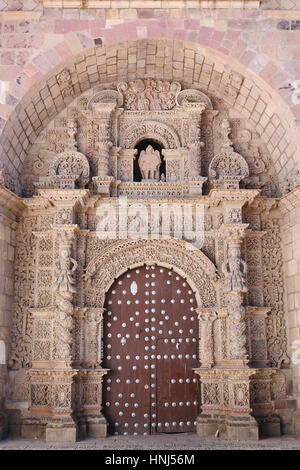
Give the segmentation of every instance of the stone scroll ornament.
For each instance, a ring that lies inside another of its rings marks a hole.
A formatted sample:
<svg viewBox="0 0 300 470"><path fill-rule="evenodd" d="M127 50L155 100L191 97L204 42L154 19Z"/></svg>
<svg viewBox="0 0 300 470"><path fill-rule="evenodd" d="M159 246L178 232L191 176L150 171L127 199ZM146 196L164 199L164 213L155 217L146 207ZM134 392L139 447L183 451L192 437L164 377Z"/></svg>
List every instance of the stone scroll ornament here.
<svg viewBox="0 0 300 470"><path fill-rule="evenodd" d="M55 294L55 304L56 308L55 325L55 343L54 358L67 361L70 365L71 359L71 353L73 314L73 304L72 302L74 294L76 293L75 282L73 275L77 268L77 261L70 257L72 240L72 234L66 234L60 233L59 236L60 240L59 253L59 258L56 262L56 267L55 278L53 286L53 290Z"/></svg>
<svg viewBox="0 0 300 470"><path fill-rule="evenodd" d="M150 144L145 150L141 151L138 162L141 173L144 180L159 180L159 170L161 163L161 159L160 154L158 150L154 150L152 146Z"/></svg>

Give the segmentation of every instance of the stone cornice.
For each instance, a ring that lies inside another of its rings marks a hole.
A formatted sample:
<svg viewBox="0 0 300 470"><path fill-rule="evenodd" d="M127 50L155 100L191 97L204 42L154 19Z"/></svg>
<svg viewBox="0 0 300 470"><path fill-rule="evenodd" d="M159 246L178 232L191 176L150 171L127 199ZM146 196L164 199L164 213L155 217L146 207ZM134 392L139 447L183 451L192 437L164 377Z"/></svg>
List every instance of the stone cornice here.
<svg viewBox="0 0 300 470"><path fill-rule="evenodd" d="M300 186L288 193L279 200L279 209L283 212L289 212L296 208L300 206Z"/></svg>
<svg viewBox="0 0 300 470"><path fill-rule="evenodd" d="M8 189L4 186L0 186L0 209L1 207L5 209L15 216L18 216L24 211L25 207L23 200Z"/></svg>
<svg viewBox="0 0 300 470"><path fill-rule="evenodd" d="M114 197L103 197L96 195L91 195L90 191L86 189L76 189L72 190L66 189L44 189L39 191L39 195L31 198L22 199L18 198L23 208L31 212L35 211L39 212L55 210L55 208L71 207L80 213L108 204L113 207L130 207L134 205L141 205L163 208L165 204L172 205L204 205L206 209L220 206L222 204L230 206L236 206L245 207L248 212L250 208L259 212L268 211L278 203L278 199L271 199L260 196L258 190L245 189L229 190L212 189L208 195L200 195L196 197L186 197L182 196L174 197L130 197L126 196ZM9 192L12 195L17 198L14 194Z"/></svg>

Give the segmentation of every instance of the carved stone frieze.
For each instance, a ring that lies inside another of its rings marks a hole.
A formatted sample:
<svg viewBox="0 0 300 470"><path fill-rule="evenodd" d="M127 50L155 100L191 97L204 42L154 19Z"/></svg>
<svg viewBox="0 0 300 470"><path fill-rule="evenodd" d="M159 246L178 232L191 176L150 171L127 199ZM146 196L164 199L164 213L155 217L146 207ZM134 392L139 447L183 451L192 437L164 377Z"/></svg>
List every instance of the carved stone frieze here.
<svg viewBox="0 0 300 470"><path fill-rule="evenodd" d="M174 108L176 103L175 99L178 92L180 91L181 87L180 83L151 79L140 80L142 79L127 83L123 82L118 84L118 91L123 95L124 103L124 108L128 110L137 110L141 111L150 110L168 110Z"/></svg>
<svg viewBox="0 0 300 470"><path fill-rule="evenodd" d="M282 259L280 230L278 220L269 218L262 221L262 228L266 233L262 240L262 259L263 263L262 267L263 275L263 291L265 304L271 307L271 312L267 319L267 333L268 357L272 366L283 367L287 367L290 361L287 355L287 345L286 328L284 318L283 284L282 265Z"/></svg>

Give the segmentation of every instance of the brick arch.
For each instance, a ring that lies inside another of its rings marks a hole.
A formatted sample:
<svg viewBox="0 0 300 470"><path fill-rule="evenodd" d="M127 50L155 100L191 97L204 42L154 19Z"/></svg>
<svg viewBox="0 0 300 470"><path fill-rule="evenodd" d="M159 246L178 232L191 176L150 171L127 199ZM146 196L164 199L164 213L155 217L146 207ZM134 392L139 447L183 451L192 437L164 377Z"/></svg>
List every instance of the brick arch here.
<svg viewBox="0 0 300 470"><path fill-rule="evenodd" d="M291 124L295 118L290 108L268 83L243 65L235 58L203 45L186 41L145 39L115 43L84 50L59 64L42 77L41 73L33 74L29 90L13 110L3 130L0 140L0 147L2 154L2 163L12 177L18 178L28 151L41 131L56 115L84 91L100 83L105 83L142 78L146 76L181 81L187 85L198 86L202 90L221 98L245 117L265 142L272 157L277 177L282 179L300 163L300 137ZM137 58L142 54L145 58L142 65ZM153 64L153 56L162 59ZM70 35L66 36L66 45L70 43ZM132 62L132 56L136 56L136 62ZM66 60L69 54L65 53Z"/></svg>

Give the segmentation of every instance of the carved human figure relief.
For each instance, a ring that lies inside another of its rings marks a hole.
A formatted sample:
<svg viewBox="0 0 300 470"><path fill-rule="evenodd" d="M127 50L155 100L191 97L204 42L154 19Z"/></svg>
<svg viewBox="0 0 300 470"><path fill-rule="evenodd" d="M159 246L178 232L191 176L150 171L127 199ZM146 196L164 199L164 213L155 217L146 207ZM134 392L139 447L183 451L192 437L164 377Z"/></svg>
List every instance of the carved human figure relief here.
<svg viewBox="0 0 300 470"><path fill-rule="evenodd" d="M74 285L75 281L72 275L77 268L77 261L70 257L70 248L63 247L60 251L60 259L56 261L57 272L53 290L55 291L59 291L75 293L76 289ZM72 267L69 267L71 263Z"/></svg>
<svg viewBox="0 0 300 470"><path fill-rule="evenodd" d="M245 275L247 272L247 266L245 262L239 257L239 249L236 247L230 247L228 251L228 259L224 261L222 266L222 270L225 276L225 284L224 288L226 292L235 291L243 292L247 292L247 288L245 282Z"/></svg>
<svg viewBox="0 0 300 470"><path fill-rule="evenodd" d="M144 180L159 180L159 170L161 163L161 159L159 151L154 149L150 144L145 150L141 151L138 162L141 173Z"/></svg>

